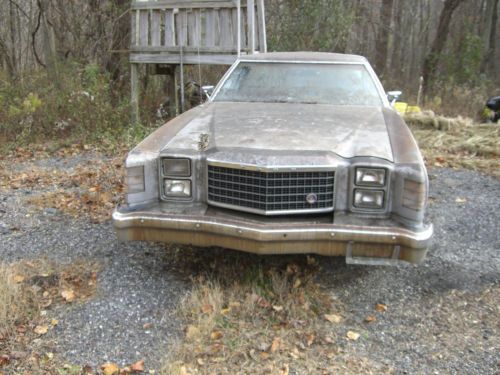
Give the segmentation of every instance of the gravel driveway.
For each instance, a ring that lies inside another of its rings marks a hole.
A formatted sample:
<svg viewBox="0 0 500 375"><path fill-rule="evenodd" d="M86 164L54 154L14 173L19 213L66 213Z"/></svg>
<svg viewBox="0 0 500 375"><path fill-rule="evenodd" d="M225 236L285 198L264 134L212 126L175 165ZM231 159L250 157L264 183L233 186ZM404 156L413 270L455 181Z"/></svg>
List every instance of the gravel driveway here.
<svg viewBox="0 0 500 375"><path fill-rule="evenodd" d="M318 280L345 304L347 316L345 325L362 333L360 341L340 343L343 350L395 369L397 373L447 373L492 374L500 372L500 318L499 314L500 238L500 181L473 171L442 169L432 169L429 218L435 225L435 242L425 263L419 266L403 265L394 268L347 266L341 258L318 257L322 268ZM97 366L110 360L124 366L144 358L147 368L158 368L169 342L179 334L181 327L173 312L176 305L189 289L192 270L183 268L178 260L179 249L144 243L118 244L110 223L93 224L85 219L73 219L53 209L35 210L25 204L26 198L37 192L19 189L0 193L0 259L5 262L44 257L62 264L81 258L100 264L97 294L85 303L58 307L54 312L60 323L49 335L56 344L57 354L72 363ZM248 257L256 262L266 261L260 257L226 251L199 250L206 252L207 264L212 256ZM376 322L368 324L363 320L374 313L375 303L385 303L387 311L378 314ZM66 160L48 160L43 163L61 168L71 168L76 164L74 158Z"/></svg>

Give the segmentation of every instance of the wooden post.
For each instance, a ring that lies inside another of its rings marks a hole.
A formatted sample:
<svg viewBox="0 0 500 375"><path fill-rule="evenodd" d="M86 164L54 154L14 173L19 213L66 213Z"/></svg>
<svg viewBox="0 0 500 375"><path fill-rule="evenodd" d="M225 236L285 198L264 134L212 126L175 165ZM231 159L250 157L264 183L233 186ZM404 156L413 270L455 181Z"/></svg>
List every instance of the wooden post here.
<svg viewBox="0 0 500 375"><path fill-rule="evenodd" d="M267 52L267 45L266 26L264 0L257 0L258 22L259 20L259 40L260 52L265 53Z"/></svg>
<svg viewBox="0 0 500 375"><path fill-rule="evenodd" d="M169 98L169 107L168 109L169 117L177 116L178 112L178 105L177 84L176 69L176 65L170 65L168 71L167 94Z"/></svg>
<svg viewBox="0 0 500 375"><path fill-rule="evenodd" d="M132 125L140 124L139 107L139 85L138 68L138 64L132 63L131 66L131 117Z"/></svg>
<svg viewBox="0 0 500 375"><path fill-rule="evenodd" d="M247 21L248 33L248 42L249 54L253 54L255 50L255 11L254 0L247 0L247 15L248 23Z"/></svg>

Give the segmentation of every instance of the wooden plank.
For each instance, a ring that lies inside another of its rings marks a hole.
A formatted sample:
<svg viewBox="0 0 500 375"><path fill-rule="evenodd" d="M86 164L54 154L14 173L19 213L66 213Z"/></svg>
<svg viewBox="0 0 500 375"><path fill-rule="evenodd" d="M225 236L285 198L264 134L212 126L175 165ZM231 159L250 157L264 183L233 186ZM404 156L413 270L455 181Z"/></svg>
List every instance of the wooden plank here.
<svg viewBox="0 0 500 375"><path fill-rule="evenodd" d="M264 53L267 52L267 39L266 30L265 9L264 0L257 0L258 25L259 44L259 48L260 52Z"/></svg>
<svg viewBox="0 0 500 375"><path fill-rule="evenodd" d="M131 11L131 36L130 45L133 46L137 45L137 20L137 11Z"/></svg>
<svg viewBox="0 0 500 375"><path fill-rule="evenodd" d="M174 14L173 10L166 10L165 13L165 21L164 26L165 34L164 41L165 39L164 45L167 47L175 46L175 23Z"/></svg>
<svg viewBox="0 0 500 375"><path fill-rule="evenodd" d="M237 8L233 8L235 9L230 10L231 16L230 14L231 20L231 33L233 37L233 42L232 44L236 47L234 48L238 49L238 12Z"/></svg>
<svg viewBox="0 0 500 375"><path fill-rule="evenodd" d="M151 13L151 45L154 46L160 46L161 44L161 30L160 25L161 15L160 10L152 10Z"/></svg>
<svg viewBox="0 0 500 375"><path fill-rule="evenodd" d="M216 24L215 20L216 12L214 9L210 9L205 12L206 25L205 30L205 41L204 45L208 47L214 46L215 44L216 28Z"/></svg>
<svg viewBox="0 0 500 375"><path fill-rule="evenodd" d="M149 11L147 10L142 10L140 11L139 20L139 45L147 46L149 42Z"/></svg>
<svg viewBox="0 0 500 375"><path fill-rule="evenodd" d="M246 24L247 23L246 18L246 8L241 7L241 14L240 18L241 26L240 24L241 30L240 34L241 40L241 49L243 50L247 49L247 41Z"/></svg>
<svg viewBox="0 0 500 375"><path fill-rule="evenodd" d="M194 1L170 0L163 0L159 1L153 1L133 2L131 5L131 9L189 9L200 8L204 9L213 8L232 8L236 6L235 0L231 0L207 1L200 1L202 0Z"/></svg>
<svg viewBox="0 0 500 375"><path fill-rule="evenodd" d="M132 125L140 124L139 107L139 85L138 68L138 64L131 64L131 76L130 74L131 80L131 119Z"/></svg>
<svg viewBox="0 0 500 375"><path fill-rule="evenodd" d="M215 53L213 54L222 53L236 53L238 49L234 46L223 47L223 46L186 46L182 48L183 52L188 53L192 52L193 53L197 52L204 53ZM140 52L149 53L160 53L164 52L175 53L180 53L181 46L169 46L171 47L163 46L156 47L152 46L135 46L130 48L130 52L137 53L142 53Z"/></svg>
<svg viewBox="0 0 500 375"><path fill-rule="evenodd" d="M200 9L194 10L188 12L188 31L187 29L188 37L188 46L199 46L200 40L200 25L201 21L200 16Z"/></svg>
<svg viewBox="0 0 500 375"><path fill-rule="evenodd" d="M229 9L220 9L220 15L219 19L220 23L220 45L223 47L233 46L233 39L232 30L231 23L232 25L231 10Z"/></svg>
<svg viewBox="0 0 500 375"><path fill-rule="evenodd" d="M248 46L249 52L252 53L255 51L255 11L254 0L247 0L247 26L248 36L247 34Z"/></svg>
<svg viewBox="0 0 500 375"><path fill-rule="evenodd" d="M183 63L186 65L209 64L218 65L232 65L237 58L236 54L225 54L199 55L196 53L183 54ZM141 54L132 53L130 56L130 62L133 63L164 64L180 64L181 59L179 54L153 54L139 53Z"/></svg>
<svg viewBox="0 0 500 375"><path fill-rule="evenodd" d="M175 26L176 24L177 43L175 43L179 46L187 46L187 39L188 37L187 32L188 28L187 21L187 11L185 10L178 10L180 11L175 15L176 21Z"/></svg>
<svg viewBox="0 0 500 375"><path fill-rule="evenodd" d="M201 10L199 9L194 9L195 22L196 38L196 44L198 47L201 46L202 31L201 16Z"/></svg>

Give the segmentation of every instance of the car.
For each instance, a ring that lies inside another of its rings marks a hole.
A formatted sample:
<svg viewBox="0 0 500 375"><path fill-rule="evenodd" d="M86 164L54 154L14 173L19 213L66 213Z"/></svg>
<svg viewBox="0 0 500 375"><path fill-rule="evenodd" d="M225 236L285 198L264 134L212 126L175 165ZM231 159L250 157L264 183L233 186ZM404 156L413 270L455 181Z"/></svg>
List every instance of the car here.
<svg viewBox="0 0 500 375"><path fill-rule="evenodd" d="M418 146L408 127L390 104L380 82L369 63L364 57L354 55L306 52L283 52L240 56L213 90L208 101L178 116L151 134L129 153L126 159L126 203L115 210L113 220L120 241L150 241L192 245L199 247L220 247L260 254L313 253L328 256L343 256L348 264L395 265L401 262L420 263L426 256L433 234L433 226L424 219L428 193L428 175Z"/></svg>

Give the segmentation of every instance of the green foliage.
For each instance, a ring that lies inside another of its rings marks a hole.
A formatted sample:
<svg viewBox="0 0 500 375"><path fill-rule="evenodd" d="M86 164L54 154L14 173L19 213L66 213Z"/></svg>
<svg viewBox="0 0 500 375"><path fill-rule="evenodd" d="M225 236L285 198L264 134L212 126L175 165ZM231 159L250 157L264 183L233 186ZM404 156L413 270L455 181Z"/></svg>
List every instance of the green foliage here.
<svg viewBox="0 0 500 375"><path fill-rule="evenodd" d="M106 74L101 73L96 65L82 66L75 64L69 64L61 68L59 83L51 82L44 71L37 71L25 76L22 80L14 81L7 79L2 79L0 85L0 95L3 104L0 108L0 132L8 139L17 143L29 142L49 138L90 138L102 129L119 126L126 126L128 122L128 103L115 101L109 89L109 79Z"/></svg>
<svg viewBox="0 0 500 375"><path fill-rule="evenodd" d="M341 0L285 0L281 2L271 2L267 5L269 13L276 15L270 18L268 37L269 50L288 51L308 50L313 51L344 52L350 27L354 19L354 12L350 7L346 7L345 1Z"/></svg>

